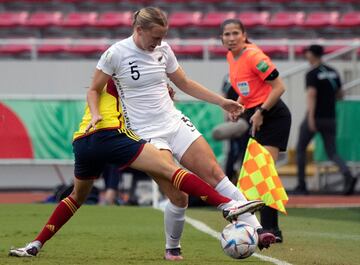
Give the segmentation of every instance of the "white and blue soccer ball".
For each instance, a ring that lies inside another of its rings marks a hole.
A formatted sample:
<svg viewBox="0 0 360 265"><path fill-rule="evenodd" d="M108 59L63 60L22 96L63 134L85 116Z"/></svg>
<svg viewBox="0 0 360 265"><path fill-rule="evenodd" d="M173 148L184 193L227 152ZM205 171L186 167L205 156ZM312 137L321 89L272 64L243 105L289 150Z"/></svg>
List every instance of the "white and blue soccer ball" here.
<svg viewBox="0 0 360 265"><path fill-rule="evenodd" d="M229 256L235 259L244 259L250 256L255 252L258 242L258 235L255 229L251 226L245 222L237 221L226 226L223 230L221 234L221 245L224 252Z"/></svg>

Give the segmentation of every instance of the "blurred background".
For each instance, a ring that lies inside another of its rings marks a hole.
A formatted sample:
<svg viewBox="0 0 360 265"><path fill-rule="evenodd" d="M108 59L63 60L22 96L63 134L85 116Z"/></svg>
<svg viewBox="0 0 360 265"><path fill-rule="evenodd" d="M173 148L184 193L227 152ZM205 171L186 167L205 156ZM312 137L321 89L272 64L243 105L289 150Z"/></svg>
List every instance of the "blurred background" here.
<svg viewBox="0 0 360 265"><path fill-rule="evenodd" d="M223 78L229 72L225 58L226 50L221 46L219 25L226 18L240 18L245 25L249 38L262 48L265 53L272 58L285 82L287 90L282 97L291 110L293 120L287 154L283 154L279 162L279 173L286 188L290 191L296 184L295 151L299 126L305 114L305 74L310 68L303 56L303 49L312 43L325 46L325 61L339 71L346 91L345 99L337 104L337 145L339 153L347 162L356 177L360 170L360 0L201 0L197 1L167 0L160 1L72 0L0 0L0 195L0 203L18 201L22 202L44 200L58 191L70 185L73 177L73 168L71 139L84 112L85 95L98 59L102 52L113 43L130 35L132 31L131 25L132 13L144 6L151 5L160 7L167 12L170 26L166 41L171 45L180 63L190 77L218 93L222 93ZM212 137L212 129L224 121L224 115L220 108L193 99L177 90L176 106L187 115L210 143L219 161L224 165L228 147L227 141L215 141ZM325 155L321 140L317 137L308 150L307 180L309 189L314 193L337 194L342 188L342 180L337 168ZM122 172L122 177L117 185L121 193L119 204L129 202L129 198L137 194L132 200L134 204L150 204L161 199L157 193L152 193L154 186L146 177L139 177L136 172ZM99 181L96 185L101 193L105 187L105 182ZM239 171L241 161L234 165Z"/></svg>

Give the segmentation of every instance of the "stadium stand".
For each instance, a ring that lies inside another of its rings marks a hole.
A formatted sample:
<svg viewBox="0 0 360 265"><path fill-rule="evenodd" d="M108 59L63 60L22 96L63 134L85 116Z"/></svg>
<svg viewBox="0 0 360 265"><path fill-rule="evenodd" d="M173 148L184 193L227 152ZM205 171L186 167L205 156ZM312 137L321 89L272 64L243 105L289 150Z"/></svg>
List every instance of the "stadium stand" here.
<svg viewBox="0 0 360 265"><path fill-rule="evenodd" d="M343 14L343 15L335 25L336 27L343 28L352 28L359 27L360 25L360 11L352 11L354 12L350 12Z"/></svg>
<svg viewBox="0 0 360 265"><path fill-rule="evenodd" d="M105 38L114 40L123 38L131 33L131 18L134 11L145 5L157 5L168 12L171 29L168 34L168 39L218 39L220 25L223 20L229 18L240 18L244 23L251 39L351 39L358 38L360 33L360 2L355 0L304 0L300 1L280 0L203 0L199 1L171 0L156 1L148 0L129 0L125 1L111 0L24 0L18 1L0 0L0 39L24 38L33 37L39 39L86 39ZM200 54L209 52L210 58L222 58L225 52L221 47L211 45L206 52L201 45L177 45L176 50L181 58L201 58ZM29 54L29 49L25 49L26 45L6 43L2 40L1 57L7 57L13 55L15 59L20 55ZM268 54L277 58L285 58L289 50L287 45L267 45L263 47ZM58 57L57 52L64 53L62 45L55 45L41 44L38 51L40 58L44 55ZM91 51L98 55L97 48L92 49L84 49L89 52L70 52L69 55L88 56ZM295 55L302 53L302 47L295 47ZM328 47L329 52L339 47Z"/></svg>
<svg viewBox="0 0 360 265"><path fill-rule="evenodd" d="M308 28L312 28L312 29L316 28L320 28L324 27L333 26L337 23L339 16L338 12L314 12L309 14L308 13L307 17L303 23L302 26Z"/></svg>

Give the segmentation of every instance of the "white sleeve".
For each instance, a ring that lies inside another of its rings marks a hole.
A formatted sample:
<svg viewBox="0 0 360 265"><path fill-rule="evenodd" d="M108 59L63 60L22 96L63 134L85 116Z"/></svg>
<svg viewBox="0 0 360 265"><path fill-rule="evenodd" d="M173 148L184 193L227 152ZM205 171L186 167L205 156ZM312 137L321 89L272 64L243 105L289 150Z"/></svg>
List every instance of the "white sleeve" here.
<svg viewBox="0 0 360 265"><path fill-rule="evenodd" d="M115 73L116 73L118 66L120 62L120 57L119 52L118 54L112 45L111 47L106 50L102 55L96 67L99 71L100 70L106 74L110 75L111 76Z"/></svg>
<svg viewBox="0 0 360 265"><path fill-rule="evenodd" d="M166 49L167 54L166 69L166 73L170 74L174 72L178 69L179 65L176 57L170 46L166 43L167 48Z"/></svg>

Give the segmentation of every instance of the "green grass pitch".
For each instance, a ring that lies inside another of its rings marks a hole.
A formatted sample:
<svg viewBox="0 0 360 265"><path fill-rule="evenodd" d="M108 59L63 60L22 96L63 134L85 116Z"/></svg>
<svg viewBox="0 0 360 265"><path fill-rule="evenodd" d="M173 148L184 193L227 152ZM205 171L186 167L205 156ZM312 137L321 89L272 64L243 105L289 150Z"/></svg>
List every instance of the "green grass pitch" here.
<svg viewBox="0 0 360 265"><path fill-rule="evenodd" d="M0 265L25 264L53 265L98 264L110 265L121 264L172 264L162 259L164 250L163 219L163 214L159 211L150 208L134 207L116 207L84 206L78 212L43 249L37 257L24 259L7 256L8 249L12 246L21 246L33 239L49 217L54 205L44 205L30 204L26 205L0 205ZM285 243L272 246L271 249L257 253L300 265L351 265L360 264L360 208L350 209L288 209L288 216L281 215L280 221L285 239ZM218 241L186 224L182 244L185 260L178 264L232 264L239 263L249 265L273 264L253 257L240 261L229 258L223 254ZM189 209L186 215L204 222L217 231L221 230L227 223L220 217L220 212L208 209Z"/></svg>

